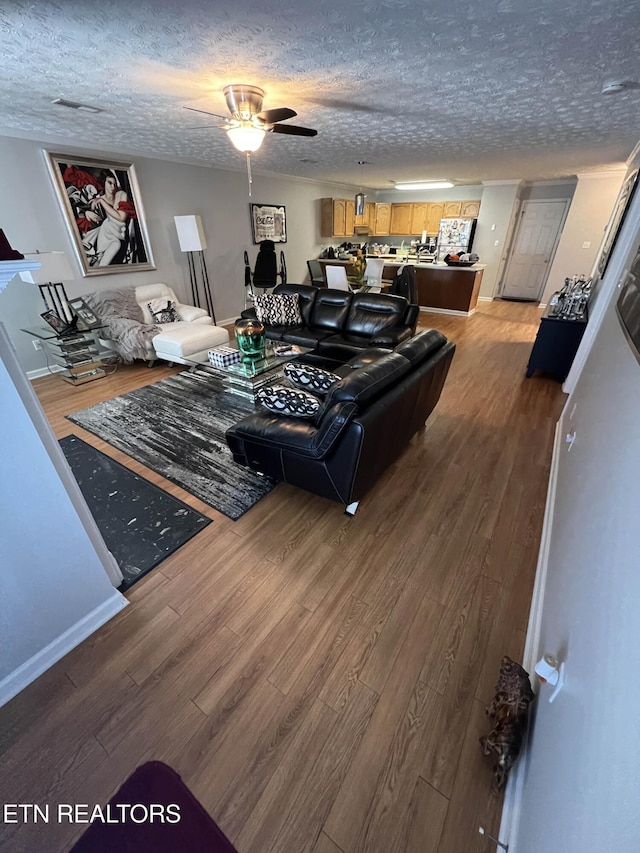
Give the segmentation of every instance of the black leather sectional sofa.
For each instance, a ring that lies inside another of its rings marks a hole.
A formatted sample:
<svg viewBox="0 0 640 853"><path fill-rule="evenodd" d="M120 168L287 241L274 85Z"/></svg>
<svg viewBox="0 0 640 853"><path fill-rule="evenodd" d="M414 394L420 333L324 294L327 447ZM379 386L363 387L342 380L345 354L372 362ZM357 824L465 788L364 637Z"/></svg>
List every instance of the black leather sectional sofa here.
<svg viewBox="0 0 640 853"><path fill-rule="evenodd" d="M226 432L227 441L236 462L321 496L344 503L349 514L353 514L359 501L372 486L386 467L398 459L415 433L422 428L439 399L456 346L435 330L425 330L401 343L392 351L378 347L363 349L334 371L343 377L328 393L321 413L314 421L276 415L262 409L250 414Z"/></svg>
<svg viewBox="0 0 640 853"><path fill-rule="evenodd" d="M268 338L306 347L312 347L317 355L326 360L344 362L364 348L375 346L391 349L414 334L419 313L419 306L410 304L405 297L373 293L353 293L346 291L300 284L281 284L274 288L273 294L298 294L303 324L294 326L279 326L265 325L265 333ZM243 318L256 318L255 308L247 308L242 313Z"/></svg>

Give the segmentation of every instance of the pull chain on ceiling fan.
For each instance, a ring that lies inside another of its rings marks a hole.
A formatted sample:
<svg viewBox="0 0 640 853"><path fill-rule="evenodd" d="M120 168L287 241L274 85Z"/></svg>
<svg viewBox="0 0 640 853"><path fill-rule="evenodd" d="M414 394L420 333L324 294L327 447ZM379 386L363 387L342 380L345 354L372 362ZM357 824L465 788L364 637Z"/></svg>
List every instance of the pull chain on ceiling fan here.
<svg viewBox="0 0 640 853"><path fill-rule="evenodd" d="M290 108L277 108L262 111L264 92L261 88L246 84L233 84L224 87L223 92L231 117L226 124L217 126L224 129L235 148L246 155L250 198L252 185L251 164L251 153L255 153L262 146L266 132L280 133L291 135L312 137L318 135L315 129L279 123L298 114ZM226 117L202 110L187 107L186 109L224 119ZM203 129L214 126L205 126L191 129Z"/></svg>
<svg viewBox="0 0 640 853"><path fill-rule="evenodd" d="M364 216L365 212L365 199L366 197L362 190L362 166L366 164L366 161L359 160L358 164L360 167L360 175L361 179L359 192L355 196L355 216Z"/></svg>

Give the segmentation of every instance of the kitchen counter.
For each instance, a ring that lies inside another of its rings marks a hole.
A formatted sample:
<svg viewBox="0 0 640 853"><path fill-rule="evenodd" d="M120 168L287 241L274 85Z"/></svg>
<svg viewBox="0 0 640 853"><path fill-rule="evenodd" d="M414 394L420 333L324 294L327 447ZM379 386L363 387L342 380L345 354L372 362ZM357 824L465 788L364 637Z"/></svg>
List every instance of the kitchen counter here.
<svg viewBox="0 0 640 853"><path fill-rule="evenodd" d="M415 268L420 308L441 313L471 315L475 312L485 264L478 263L468 267L451 267L443 263L419 263L411 259L407 261L384 258L385 262L382 279L392 279L401 265L410 264ZM319 262L323 268L328 264L349 265L349 261L336 259L323 259Z"/></svg>

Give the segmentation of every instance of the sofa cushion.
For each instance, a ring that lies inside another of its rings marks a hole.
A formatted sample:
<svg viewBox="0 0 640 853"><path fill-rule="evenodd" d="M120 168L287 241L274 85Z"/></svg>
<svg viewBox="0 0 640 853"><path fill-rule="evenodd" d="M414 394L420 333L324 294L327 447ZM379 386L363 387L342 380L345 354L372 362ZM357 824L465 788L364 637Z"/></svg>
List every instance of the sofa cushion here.
<svg viewBox="0 0 640 853"><path fill-rule="evenodd" d="M258 390L255 395L255 400L259 405L275 414L308 419L314 418L320 410L321 402L317 397L308 392L280 385L272 385Z"/></svg>
<svg viewBox="0 0 640 853"><path fill-rule="evenodd" d="M415 336L400 344L395 348L395 352L408 359L413 366L418 364L423 361L447 343L447 338L435 329L422 330Z"/></svg>
<svg viewBox="0 0 640 853"><path fill-rule="evenodd" d="M281 339L285 342L314 349L318 347L319 342L331 335L330 332L304 326L288 328L280 327L282 330ZM270 332L267 336L271 337Z"/></svg>
<svg viewBox="0 0 640 853"><path fill-rule="evenodd" d="M283 370L284 376L296 387L319 395L323 395L327 393L333 385L340 381L341 377L335 374L317 367L300 363L296 360L291 362L286 363Z"/></svg>
<svg viewBox="0 0 640 853"><path fill-rule="evenodd" d="M388 387L397 383L399 379L411 370L411 366L407 359L391 351L383 358L359 368L353 370L329 391L325 403L327 409L337 402L353 402L361 406L377 397Z"/></svg>
<svg viewBox="0 0 640 853"><path fill-rule="evenodd" d="M297 294L283 294L261 294L255 297L254 304L257 317L260 322L272 325L296 326L303 324L299 306L299 298Z"/></svg>
<svg viewBox="0 0 640 853"><path fill-rule="evenodd" d="M317 294L311 314L311 320L310 324L313 328L334 333L342 331L345 326L349 312L352 296L350 292L331 289L321 289Z"/></svg>
<svg viewBox="0 0 640 853"><path fill-rule="evenodd" d="M346 333L338 333L340 334L329 335L319 342L318 349L319 353L325 357L345 362L349 360L357 354L370 340L365 336L357 335L353 335Z"/></svg>
<svg viewBox="0 0 640 853"><path fill-rule="evenodd" d="M353 296L346 324L346 328L350 334L359 334L369 339L384 329L402 324L408 308L408 302L404 297L366 293L358 293Z"/></svg>

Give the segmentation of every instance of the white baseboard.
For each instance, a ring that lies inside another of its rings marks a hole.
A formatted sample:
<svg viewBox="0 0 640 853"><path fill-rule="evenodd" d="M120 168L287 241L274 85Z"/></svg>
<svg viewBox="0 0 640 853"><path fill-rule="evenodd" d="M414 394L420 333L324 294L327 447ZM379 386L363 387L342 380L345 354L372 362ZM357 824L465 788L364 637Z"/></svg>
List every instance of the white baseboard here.
<svg viewBox="0 0 640 853"><path fill-rule="evenodd" d="M432 307L424 306L420 306L420 310L429 313L433 313L449 315L469 317L475 313L475 308L468 312L463 311L459 310L449 309L444 309Z"/></svg>
<svg viewBox="0 0 640 853"><path fill-rule="evenodd" d="M113 593L109 598L51 642L0 682L0 708L68 653L129 604L128 600L114 589Z"/></svg>
<svg viewBox="0 0 640 853"><path fill-rule="evenodd" d="M561 436L562 417L556 427L543 525L535 581L530 610L523 660L523 666L529 673L533 673L535 665L540 655L540 637L544 597L546 586L549 554L556 496L559 458L562 447ZM529 732L521 755L510 775L505 793L499 837L502 842L508 844L510 853L517 853L516 837L522 810L522 798L529 755Z"/></svg>
<svg viewBox="0 0 640 853"><path fill-rule="evenodd" d="M57 365L53 366L49 367L44 367L36 369L37 370L28 371L26 375L29 380L33 380L40 377L62 372L63 368Z"/></svg>
<svg viewBox="0 0 640 853"><path fill-rule="evenodd" d="M492 296L478 296L478 301L488 302L492 302L494 301L494 297Z"/></svg>

